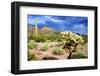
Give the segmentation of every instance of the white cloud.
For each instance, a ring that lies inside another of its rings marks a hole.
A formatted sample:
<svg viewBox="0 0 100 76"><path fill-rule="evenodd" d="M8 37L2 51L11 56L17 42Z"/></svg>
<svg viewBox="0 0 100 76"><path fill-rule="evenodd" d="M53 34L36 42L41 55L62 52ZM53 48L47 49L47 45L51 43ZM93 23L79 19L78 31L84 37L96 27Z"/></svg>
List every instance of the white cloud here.
<svg viewBox="0 0 100 76"><path fill-rule="evenodd" d="M29 18L28 20L29 24L34 24L35 22L35 18ZM45 24L46 24L45 20L42 18L38 18L38 23Z"/></svg>
<svg viewBox="0 0 100 76"><path fill-rule="evenodd" d="M84 29L85 28L84 24L75 25L77 24L75 24L72 29Z"/></svg>
<svg viewBox="0 0 100 76"><path fill-rule="evenodd" d="M84 24L80 24L76 25L76 23L71 29L72 31L77 33L86 34L87 32L87 28Z"/></svg>
<svg viewBox="0 0 100 76"><path fill-rule="evenodd" d="M63 25L66 21L55 18L52 16L41 16L43 17L38 17L38 23L46 25L44 24L48 24L46 23L47 21L52 22L56 24L56 23L59 24ZM31 16L28 20L29 25L30 24L34 24L35 19L32 17L31 19ZM69 24L68 21L67 23Z"/></svg>
<svg viewBox="0 0 100 76"><path fill-rule="evenodd" d="M34 19L29 18L28 21L29 24L33 24L34 23Z"/></svg>
<svg viewBox="0 0 100 76"><path fill-rule="evenodd" d="M64 21L62 20L56 19L51 16L44 16L45 19L53 22L57 22L62 23Z"/></svg>

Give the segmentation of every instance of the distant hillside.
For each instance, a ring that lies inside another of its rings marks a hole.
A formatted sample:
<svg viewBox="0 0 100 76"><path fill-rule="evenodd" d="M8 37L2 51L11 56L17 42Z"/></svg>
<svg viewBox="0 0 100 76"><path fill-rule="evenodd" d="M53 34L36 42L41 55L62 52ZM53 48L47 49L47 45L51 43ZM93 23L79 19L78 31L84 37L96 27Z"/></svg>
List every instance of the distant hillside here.
<svg viewBox="0 0 100 76"><path fill-rule="evenodd" d="M42 35L43 34L51 34L57 31L53 29L46 26L40 29Z"/></svg>
<svg viewBox="0 0 100 76"><path fill-rule="evenodd" d="M45 26L40 28L38 26L37 30L38 28L38 34L43 35L45 34L46 35L52 34L56 32L57 32L57 31L49 27ZM28 28L28 32L30 32L35 33L35 27L33 26L29 26Z"/></svg>
<svg viewBox="0 0 100 76"><path fill-rule="evenodd" d="M31 26L28 26L28 32L35 32L35 27L33 25L29 25ZM40 29L38 28L37 28L38 30Z"/></svg>

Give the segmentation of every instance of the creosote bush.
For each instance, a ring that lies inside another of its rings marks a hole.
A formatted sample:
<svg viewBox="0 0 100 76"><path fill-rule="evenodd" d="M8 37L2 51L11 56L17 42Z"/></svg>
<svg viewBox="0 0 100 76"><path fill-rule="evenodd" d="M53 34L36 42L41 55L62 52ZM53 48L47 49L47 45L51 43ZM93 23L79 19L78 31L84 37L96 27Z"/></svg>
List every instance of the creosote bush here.
<svg viewBox="0 0 100 76"><path fill-rule="evenodd" d="M46 44L42 47L41 51L48 51L49 46Z"/></svg>
<svg viewBox="0 0 100 76"><path fill-rule="evenodd" d="M55 49L54 47L53 54L58 55L63 55L64 54L64 50L62 48L58 47L56 47Z"/></svg>
<svg viewBox="0 0 100 76"><path fill-rule="evenodd" d="M28 44L28 48L31 49L37 48L37 44L35 44L31 39Z"/></svg>
<svg viewBox="0 0 100 76"><path fill-rule="evenodd" d="M78 54L73 54L71 58L74 59L86 58L88 57L86 56L85 55L81 53L76 53Z"/></svg>

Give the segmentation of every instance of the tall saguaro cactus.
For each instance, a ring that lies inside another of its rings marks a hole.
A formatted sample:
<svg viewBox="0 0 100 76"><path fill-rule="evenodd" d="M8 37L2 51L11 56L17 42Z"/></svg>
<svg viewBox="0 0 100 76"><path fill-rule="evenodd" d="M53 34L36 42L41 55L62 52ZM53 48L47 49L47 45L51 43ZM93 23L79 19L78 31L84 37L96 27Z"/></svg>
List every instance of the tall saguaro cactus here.
<svg viewBox="0 0 100 76"><path fill-rule="evenodd" d="M35 34L37 38L38 32L37 26L38 24L38 20L39 19L35 18Z"/></svg>

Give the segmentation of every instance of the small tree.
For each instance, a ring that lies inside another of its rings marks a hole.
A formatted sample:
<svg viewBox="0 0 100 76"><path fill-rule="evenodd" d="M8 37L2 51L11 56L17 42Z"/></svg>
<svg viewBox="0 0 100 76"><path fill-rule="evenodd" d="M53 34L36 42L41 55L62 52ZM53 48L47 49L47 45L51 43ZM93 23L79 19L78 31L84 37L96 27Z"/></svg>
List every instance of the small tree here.
<svg viewBox="0 0 100 76"><path fill-rule="evenodd" d="M69 54L68 58L69 60L72 56L72 52L75 52L77 47L77 45L78 45L84 42L82 37L72 32L61 32L61 36L63 45L63 49L68 49L69 51L68 50Z"/></svg>

